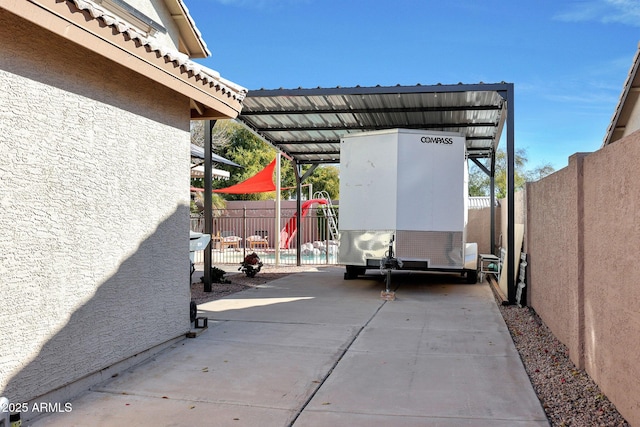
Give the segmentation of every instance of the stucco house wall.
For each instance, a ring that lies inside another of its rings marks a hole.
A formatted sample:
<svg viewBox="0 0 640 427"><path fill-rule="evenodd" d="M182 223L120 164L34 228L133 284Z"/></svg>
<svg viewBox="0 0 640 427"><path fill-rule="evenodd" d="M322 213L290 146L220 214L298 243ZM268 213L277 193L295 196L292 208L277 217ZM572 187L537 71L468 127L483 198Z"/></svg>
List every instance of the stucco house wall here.
<svg viewBox="0 0 640 427"><path fill-rule="evenodd" d="M169 10L165 6L165 0L127 0L127 3L158 23L161 23L166 30L166 33L160 32L156 33L155 36L159 44L166 46L173 49L178 50L180 44L179 41L179 32Z"/></svg>
<svg viewBox="0 0 640 427"><path fill-rule="evenodd" d="M188 246L189 210L189 100L152 82L25 21L16 20L0 8L0 92L4 98L0 108L3 123L0 148L0 274L3 290L0 302L0 392L16 402L28 401L183 334L189 329Z"/></svg>
<svg viewBox="0 0 640 427"><path fill-rule="evenodd" d="M181 0L128 1L167 29L165 36L142 35L102 8L103 3L81 0L57 1L43 0L28 2L7 1L0 8L0 283L0 394L14 403L30 402L61 403L184 337L190 327L189 236L190 119L218 119L235 117L239 113L246 90L189 60L209 53ZM23 423L38 414L22 413Z"/></svg>

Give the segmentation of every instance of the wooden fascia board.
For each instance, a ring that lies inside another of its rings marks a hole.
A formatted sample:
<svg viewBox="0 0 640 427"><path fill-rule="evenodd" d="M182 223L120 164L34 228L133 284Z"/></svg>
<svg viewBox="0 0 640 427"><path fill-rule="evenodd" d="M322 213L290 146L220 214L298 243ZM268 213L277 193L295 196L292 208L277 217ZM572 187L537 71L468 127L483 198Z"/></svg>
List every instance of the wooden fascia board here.
<svg viewBox="0 0 640 427"><path fill-rule="evenodd" d="M228 119L229 117L220 113L219 111L209 108L208 108L202 104L195 101L192 99L190 100L191 120L219 120Z"/></svg>
<svg viewBox="0 0 640 427"><path fill-rule="evenodd" d="M186 50L191 58L204 58L209 57L210 53L206 45L188 17L181 1L175 0L165 0L165 3L171 14L172 18L176 24L179 30L179 37Z"/></svg>

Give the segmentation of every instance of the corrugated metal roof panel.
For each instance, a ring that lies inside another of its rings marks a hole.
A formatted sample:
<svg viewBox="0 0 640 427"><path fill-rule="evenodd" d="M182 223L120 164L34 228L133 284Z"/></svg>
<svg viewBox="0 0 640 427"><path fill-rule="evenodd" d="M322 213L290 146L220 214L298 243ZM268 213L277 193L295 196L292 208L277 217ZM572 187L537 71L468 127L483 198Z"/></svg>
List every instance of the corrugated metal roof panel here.
<svg viewBox="0 0 640 427"><path fill-rule="evenodd" d="M232 161L225 158L214 153L211 153L212 161L215 163L220 163L232 166L238 167L242 167L242 166ZM204 148L191 144L191 156L203 159L205 159Z"/></svg>
<svg viewBox="0 0 640 427"><path fill-rule="evenodd" d="M506 114L504 94L508 84L499 84L374 87L260 90L250 91L244 102L242 113L238 119L269 142L300 162L307 163L339 162L339 141L342 136L349 133L395 128L403 128L458 132L466 137L470 157L489 157L497 148Z"/></svg>

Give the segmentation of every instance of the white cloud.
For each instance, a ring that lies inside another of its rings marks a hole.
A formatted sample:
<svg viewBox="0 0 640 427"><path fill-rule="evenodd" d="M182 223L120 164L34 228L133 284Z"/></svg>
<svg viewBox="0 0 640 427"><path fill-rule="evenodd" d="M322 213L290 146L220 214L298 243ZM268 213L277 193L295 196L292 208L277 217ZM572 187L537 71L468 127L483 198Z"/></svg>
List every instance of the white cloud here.
<svg viewBox="0 0 640 427"><path fill-rule="evenodd" d="M607 0L607 2L613 9L610 14L603 17L604 22L617 22L634 26L640 26L640 3L636 0Z"/></svg>
<svg viewBox="0 0 640 427"><path fill-rule="evenodd" d="M640 3L636 0L586 0L575 3L568 9L557 14L554 18L558 20L570 22L576 22L595 21L603 23L619 23L634 26L640 26Z"/></svg>
<svg viewBox="0 0 640 427"><path fill-rule="evenodd" d="M305 4L310 3L311 0L213 0L224 5L235 6L248 9L259 9L280 7L301 4Z"/></svg>

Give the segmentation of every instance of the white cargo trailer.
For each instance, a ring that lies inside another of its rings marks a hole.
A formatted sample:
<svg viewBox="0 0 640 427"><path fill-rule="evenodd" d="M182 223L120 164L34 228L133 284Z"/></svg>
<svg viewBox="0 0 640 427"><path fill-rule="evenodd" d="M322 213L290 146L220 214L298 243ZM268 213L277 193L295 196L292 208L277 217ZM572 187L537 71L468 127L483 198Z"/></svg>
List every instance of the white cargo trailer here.
<svg viewBox="0 0 640 427"><path fill-rule="evenodd" d="M461 271L471 284L477 281L477 244L466 242L468 191L468 175L465 137L457 133L400 129L345 135L341 140L340 157L340 206L339 219L340 241L338 262L346 266L345 279L352 279L370 269L386 268L416 270Z"/></svg>

